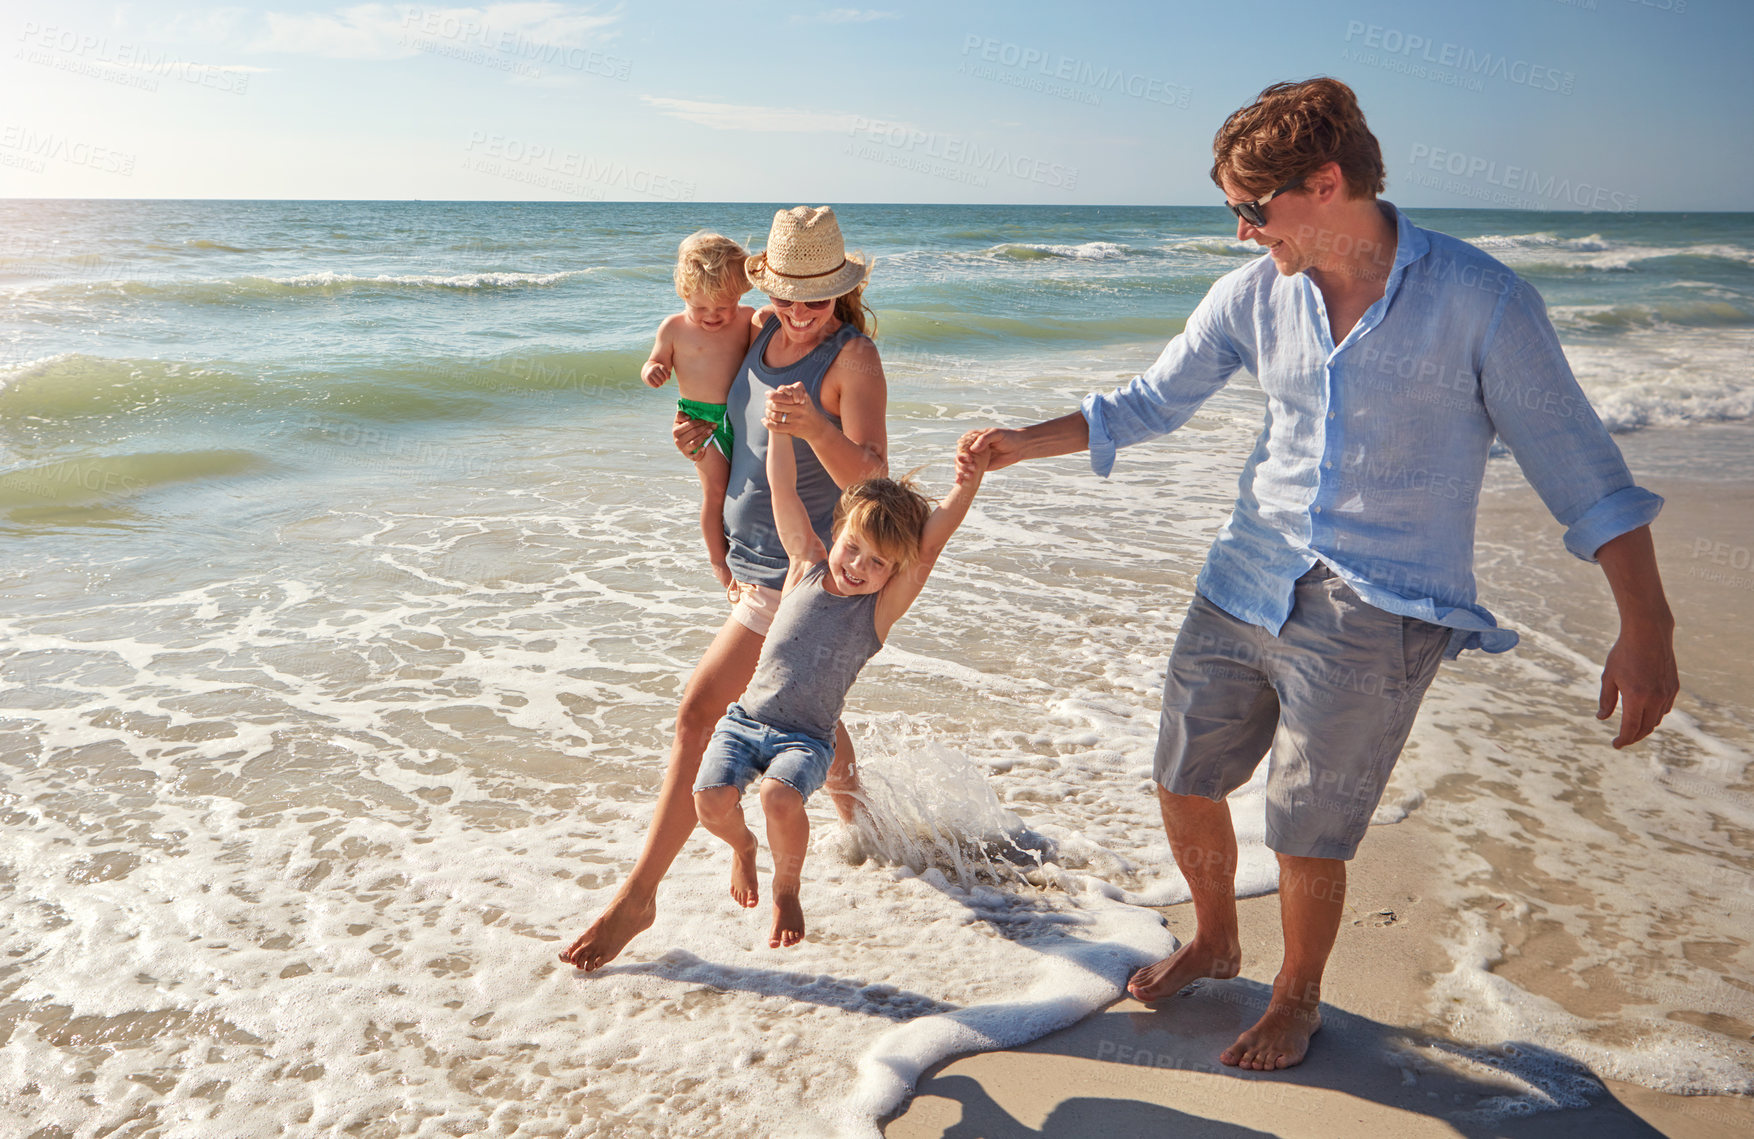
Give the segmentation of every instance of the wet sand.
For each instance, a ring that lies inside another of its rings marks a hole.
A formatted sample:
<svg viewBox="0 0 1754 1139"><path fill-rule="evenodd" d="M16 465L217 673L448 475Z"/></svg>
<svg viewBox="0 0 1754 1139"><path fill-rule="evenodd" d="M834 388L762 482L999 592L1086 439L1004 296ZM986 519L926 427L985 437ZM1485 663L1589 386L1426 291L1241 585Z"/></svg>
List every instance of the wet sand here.
<svg viewBox="0 0 1754 1139"><path fill-rule="evenodd" d="M1132 1136L1314 1136L1625 1137L1657 1135L1721 1139L1754 1133L1754 1101L1743 1097L1667 1095L1613 1081L1591 1106L1492 1120L1490 1100L1524 1090L1517 1080L1469 1057L1427 1008L1426 989L1450 965L1439 941L1453 916L1435 897L1443 870L1435 855L1440 838L1414 816L1397 825L1376 828L1351 866L1347 911L1326 978L1324 1024L1304 1065L1279 1073L1246 1072L1217 1064L1217 1055L1259 1016L1279 961L1278 903L1274 895L1239 901L1244 960L1242 976L1227 982L1209 981L1154 1008L1126 998L1072 1027L1020 1048L959 1058L927 1073L906 1111L884 1128L888 1139ZM1192 928L1191 904L1162 910L1173 931L1185 939Z"/></svg>

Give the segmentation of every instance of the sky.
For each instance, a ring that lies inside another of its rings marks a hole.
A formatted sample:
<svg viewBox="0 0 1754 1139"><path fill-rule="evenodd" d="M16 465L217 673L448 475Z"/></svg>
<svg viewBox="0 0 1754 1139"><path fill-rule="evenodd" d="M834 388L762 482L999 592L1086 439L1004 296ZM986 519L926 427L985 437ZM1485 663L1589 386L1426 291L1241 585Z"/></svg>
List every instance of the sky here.
<svg viewBox="0 0 1754 1139"><path fill-rule="evenodd" d="M278 2L245 5L9 0L0 19L0 197L903 202L1186 205L1221 202L1208 177L1211 138L1226 116L1272 82L1330 74L1352 85L1383 148L1391 200L1408 207L1456 206L1634 211L1754 209L1754 3L1749 0L1475 0L1439 3L1283 0L1068 4L875 1L879 5L525 2L462 6Z"/></svg>

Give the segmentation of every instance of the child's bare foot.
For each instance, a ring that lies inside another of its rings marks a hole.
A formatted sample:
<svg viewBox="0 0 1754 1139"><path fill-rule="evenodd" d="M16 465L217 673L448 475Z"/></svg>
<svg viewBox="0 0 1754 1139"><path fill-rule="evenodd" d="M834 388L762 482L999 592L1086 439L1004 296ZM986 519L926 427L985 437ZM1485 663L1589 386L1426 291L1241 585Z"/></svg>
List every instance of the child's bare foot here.
<svg viewBox="0 0 1754 1139"><path fill-rule="evenodd" d="M723 559L711 561L711 572L721 587L729 589L734 577Z"/></svg>
<svg viewBox="0 0 1754 1139"><path fill-rule="evenodd" d="M746 847L732 851L734 859L731 877L731 896L743 908L753 908L759 904L759 893L756 863L757 845L752 834Z"/></svg>
<svg viewBox="0 0 1754 1139"><path fill-rule="evenodd" d="M596 970L615 958L632 938L653 924L655 917L655 904L652 898L623 897L618 895L610 905L572 945L560 954L560 960L588 972Z"/></svg>
<svg viewBox="0 0 1754 1139"><path fill-rule="evenodd" d="M798 895L794 893L781 894L776 891L774 902L774 922L770 938L770 947L791 947L803 940L805 932L804 920Z"/></svg>

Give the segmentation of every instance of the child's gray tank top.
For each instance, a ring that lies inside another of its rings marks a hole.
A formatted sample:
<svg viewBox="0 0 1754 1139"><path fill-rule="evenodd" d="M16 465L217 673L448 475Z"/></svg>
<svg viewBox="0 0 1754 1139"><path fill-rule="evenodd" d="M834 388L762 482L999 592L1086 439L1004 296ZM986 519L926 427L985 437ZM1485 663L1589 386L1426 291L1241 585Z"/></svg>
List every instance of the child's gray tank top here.
<svg viewBox="0 0 1754 1139"><path fill-rule="evenodd" d="M755 672L739 702L751 717L784 732L801 732L831 743L847 694L863 666L882 646L874 625L879 593L842 597L824 589L827 562L815 564L782 599L764 643Z"/></svg>
<svg viewBox="0 0 1754 1139"><path fill-rule="evenodd" d="M812 402L821 410L821 385L827 371L847 341L863 334L846 322L799 361L776 369L763 364L765 350L780 326L777 316L768 320L750 348L727 395L726 421L732 424L735 435L724 507L724 523L729 546L727 562L736 580L781 588L790 563L774 523L766 466L769 432L762 424L768 392L792 383L802 383ZM817 535L826 547L832 544L832 516L841 491L806 442L793 439L799 493ZM841 419L823 413L838 429Z"/></svg>

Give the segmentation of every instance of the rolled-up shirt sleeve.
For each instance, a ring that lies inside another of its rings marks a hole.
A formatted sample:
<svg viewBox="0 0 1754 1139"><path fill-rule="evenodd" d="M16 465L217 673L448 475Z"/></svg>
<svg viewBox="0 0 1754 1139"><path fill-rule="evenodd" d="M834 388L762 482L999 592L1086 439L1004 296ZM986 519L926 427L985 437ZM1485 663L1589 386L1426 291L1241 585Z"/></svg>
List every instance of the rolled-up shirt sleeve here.
<svg viewBox="0 0 1754 1139"><path fill-rule="evenodd" d="M1117 449L1169 432L1184 424L1207 398L1222 387L1242 365L1241 355L1220 324L1216 288L1190 315L1182 333L1173 338L1146 372L1108 394L1090 394L1080 406L1089 427L1091 469L1105 478L1112 470Z"/></svg>
<svg viewBox="0 0 1754 1139"><path fill-rule="evenodd" d="M1480 368L1481 392L1494 427L1553 516L1566 527L1564 544L1576 557L1594 562L1597 549L1610 540L1653 521L1664 500L1634 483L1623 457L1572 374L1538 292L1519 279L1503 301Z"/></svg>

